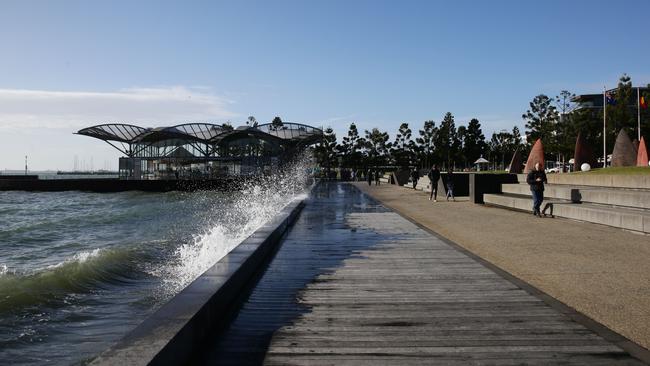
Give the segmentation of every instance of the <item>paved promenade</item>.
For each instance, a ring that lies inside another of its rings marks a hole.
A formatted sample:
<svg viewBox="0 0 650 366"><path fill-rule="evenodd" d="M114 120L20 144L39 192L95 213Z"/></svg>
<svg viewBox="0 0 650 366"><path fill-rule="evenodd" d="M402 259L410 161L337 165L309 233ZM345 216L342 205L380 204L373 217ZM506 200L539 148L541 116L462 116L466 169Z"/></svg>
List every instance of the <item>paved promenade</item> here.
<svg viewBox="0 0 650 366"><path fill-rule="evenodd" d="M547 218L541 219L525 213L473 204L466 201L458 202L446 202L444 198L436 203L428 201L428 194L390 185L374 186L358 183L357 186L383 203L422 225L463 247L482 258L612 329L646 348L650 348L650 236L637 234L606 226L557 218Z"/></svg>
<svg viewBox="0 0 650 366"><path fill-rule="evenodd" d="M250 293L228 329L206 344L193 364L368 364L458 364L545 364L634 365L641 364L616 345L571 319L560 307L549 305L467 254L381 205L351 185L331 183L319 185L279 250Z"/></svg>

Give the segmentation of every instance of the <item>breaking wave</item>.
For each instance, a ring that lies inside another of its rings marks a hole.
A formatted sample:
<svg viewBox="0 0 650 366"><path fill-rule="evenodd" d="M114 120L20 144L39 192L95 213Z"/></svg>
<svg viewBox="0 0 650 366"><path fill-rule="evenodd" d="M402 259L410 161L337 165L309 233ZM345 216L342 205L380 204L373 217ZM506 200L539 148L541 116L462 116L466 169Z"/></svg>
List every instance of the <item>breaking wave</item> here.
<svg viewBox="0 0 650 366"><path fill-rule="evenodd" d="M161 270L153 272L164 278L166 293L176 293L186 286L218 261L245 239L280 212L284 207L294 200L305 198L306 184L308 179L307 158L301 157L281 171L249 184L239 191L212 205L207 211L207 219L204 231L195 234L190 242L182 245L176 249L171 263Z"/></svg>

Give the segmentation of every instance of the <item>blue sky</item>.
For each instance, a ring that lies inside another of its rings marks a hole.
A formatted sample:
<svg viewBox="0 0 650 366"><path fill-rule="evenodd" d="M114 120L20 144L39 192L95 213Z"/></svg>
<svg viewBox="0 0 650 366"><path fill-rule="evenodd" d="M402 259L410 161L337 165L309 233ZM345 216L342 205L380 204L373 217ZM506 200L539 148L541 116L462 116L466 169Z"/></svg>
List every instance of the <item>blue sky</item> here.
<svg viewBox="0 0 650 366"><path fill-rule="evenodd" d="M92 156L95 168L116 168L119 154L100 141L71 134L80 128L104 122L131 122L145 127L194 121L243 123L249 114L266 123L277 114L285 120L333 127L340 139L352 121L362 130L377 127L393 135L401 122L407 122L416 130L428 118L439 122L446 111L454 113L458 125L478 117L486 134L516 125L523 127L521 116L534 96L541 93L555 96L564 88L579 94L600 92L604 84L612 88L622 73L629 73L635 85L650 83L650 52L647 24L650 14L650 1L466 1L446 2L424 1L102 1L2 1L0 11L0 169L22 169L25 154L30 155L30 169L71 169L75 154L89 166Z"/></svg>

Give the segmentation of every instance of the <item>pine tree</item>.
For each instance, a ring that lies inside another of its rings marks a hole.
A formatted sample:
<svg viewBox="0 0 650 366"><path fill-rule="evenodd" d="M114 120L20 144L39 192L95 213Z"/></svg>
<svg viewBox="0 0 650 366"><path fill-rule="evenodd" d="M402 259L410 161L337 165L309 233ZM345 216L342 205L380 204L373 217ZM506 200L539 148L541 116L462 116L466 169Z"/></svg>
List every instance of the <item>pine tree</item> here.
<svg viewBox="0 0 650 366"><path fill-rule="evenodd" d="M315 149L315 153L318 164L325 169L328 178L331 168L337 167L338 159L336 137L336 135L331 127L328 127L324 132L321 141L316 145Z"/></svg>
<svg viewBox="0 0 650 366"><path fill-rule="evenodd" d="M365 130L365 137L368 160L368 164L372 166L379 166L386 165L389 155L389 151L392 143L388 142L390 136L385 132L381 132L378 128L373 128L371 131Z"/></svg>
<svg viewBox="0 0 650 366"><path fill-rule="evenodd" d="M419 157L420 164L426 168L430 168L434 164L435 142L438 130L434 121L430 120L424 122L423 130L419 130L420 137L416 138L416 141L418 145Z"/></svg>
<svg viewBox="0 0 650 366"><path fill-rule="evenodd" d="M411 162L412 158L412 143L411 138L412 132L407 123L402 123L400 126L394 142L391 149L391 153L396 165L403 169L408 168Z"/></svg>
<svg viewBox="0 0 650 366"><path fill-rule="evenodd" d="M343 137L341 144L338 146L338 150L342 158L342 163L344 167L353 168L359 168L362 164L362 151L364 144L364 139L360 138L355 122L350 124L347 136Z"/></svg>
<svg viewBox="0 0 650 366"><path fill-rule="evenodd" d="M551 154L557 153L556 129L559 116L555 106L552 103L552 99L542 93L533 99L527 112L521 116L526 122L526 133L528 144L532 145L537 139L542 139L545 148L545 152Z"/></svg>
<svg viewBox="0 0 650 366"><path fill-rule="evenodd" d="M487 145L482 131L480 122L474 118L469 123L463 135L463 145L464 155L468 163L471 164L483 155L485 152Z"/></svg>
<svg viewBox="0 0 650 366"><path fill-rule="evenodd" d="M457 155L460 143L458 139L455 125L454 116L449 112L447 112L442 121L436 137L436 156L446 163L446 166L452 166Z"/></svg>
<svg viewBox="0 0 650 366"><path fill-rule="evenodd" d="M283 122L280 117L277 116L272 120L271 125L271 126L273 130L277 130L284 126Z"/></svg>

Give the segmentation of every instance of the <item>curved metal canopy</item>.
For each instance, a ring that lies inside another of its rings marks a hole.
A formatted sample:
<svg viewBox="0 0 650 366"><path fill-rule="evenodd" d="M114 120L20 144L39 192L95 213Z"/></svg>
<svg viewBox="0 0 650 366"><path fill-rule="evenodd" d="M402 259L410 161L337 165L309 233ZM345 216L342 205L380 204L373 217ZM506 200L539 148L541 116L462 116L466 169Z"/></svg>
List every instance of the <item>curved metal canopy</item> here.
<svg viewBox="0 0 650 366"><path fill-rule="evenodd" d="M142 127L126 124L115 123L113 124L106 124L98 125L82 129L77 132L77 134L83 135L100 139L106 141L114 141L127 143L131 143L140 136L150 130Z"/></svg>
<svg viewBox="0 0 650 366"><path fill-rule="evenodd" d="M304 124L285 122L280 127L269 123L256 126L243 126L236 129L228 128L221 125L206 123L191 123L181 124L169 127L144 128L128 124L104 124L90 127L79 130L77 134L96 138L105 141L126 154L133 154L131 147L121 149L111 143L111 141L130 145L134 144L138 145L140 150L149 147L174 145L179 146L185 143L199 143L213 145L217 145L225 141L231 141L235 139L248 137L280 142L285 142L300 145L306 145L317 142L323 135L322 130Z"/></svg>

